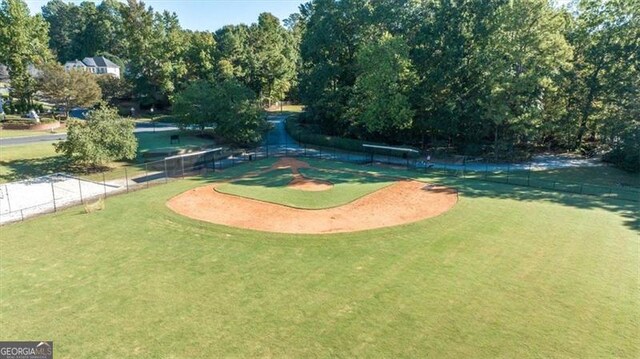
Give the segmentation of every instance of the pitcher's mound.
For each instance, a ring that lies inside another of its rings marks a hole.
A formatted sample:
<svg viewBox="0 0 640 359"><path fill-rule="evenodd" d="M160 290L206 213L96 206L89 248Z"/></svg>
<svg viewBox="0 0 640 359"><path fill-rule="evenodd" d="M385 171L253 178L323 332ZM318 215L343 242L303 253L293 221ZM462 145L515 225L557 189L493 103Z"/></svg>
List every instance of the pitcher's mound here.
<svg viewBox="0 0 640 359"><path fill-rule="evenodd" d="M308 191L324 191L332 188L333 184L330 182L322 180L314 179L307 178L301 175L295 175L294 179L286 186L293 189Z"/></svg>
<svg viewBox="0 0 640 359"><path fill-rule="evenodd" d="M457 201L457 191L440 186L425 188L425 183L414 181L400 181L340 207L315 210L300 209L221 193L214 190L215 185L208 185L185 192L171 199L167 204L169 208L178 213L199 220L230 226L269 232L314 234L327 233L350 232L392 226L414 222L439 215L451 209Z"/></svg>

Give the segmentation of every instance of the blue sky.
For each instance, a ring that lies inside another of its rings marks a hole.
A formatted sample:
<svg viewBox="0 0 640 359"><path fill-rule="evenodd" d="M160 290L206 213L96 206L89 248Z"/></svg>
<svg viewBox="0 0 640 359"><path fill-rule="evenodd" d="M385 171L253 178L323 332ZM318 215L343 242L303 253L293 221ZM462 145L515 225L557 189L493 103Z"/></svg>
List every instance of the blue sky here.
<svg viewBox="0 0 640 359"><path fill-rule="evenodd" d="M242 23L249 24L257 21L258 15L263 12L270 12L282 20L298 10L299 4L307 1L299 0L148 0L143 2L157 11L168 10L177 14L183 28L194 30L207 30L214 31L227 24L238 24ZM39 13L42 6L46 4L49 0L26 0L32 13ZM69 2L78 3L82 2L74 0Z"/></svg>

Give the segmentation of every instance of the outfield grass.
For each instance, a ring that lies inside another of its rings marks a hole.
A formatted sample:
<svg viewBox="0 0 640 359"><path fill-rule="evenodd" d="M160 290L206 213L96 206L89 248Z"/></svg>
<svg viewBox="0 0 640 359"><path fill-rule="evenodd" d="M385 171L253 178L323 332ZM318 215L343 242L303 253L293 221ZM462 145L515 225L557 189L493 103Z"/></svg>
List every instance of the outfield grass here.
<svg viewBox="0 0 640 359"><path fill-rule="evenodd" d="M531 357L636 358L640 350L638 268L640 264L637 218L631 203L528 190L520 192L513 186L477 181L442 179L462 192L458 205L444 215L404 226L346 234L324 235L283 235L249 231L195 221L171 212L164 204L171 197L206 182L202 180L183 180L108 199L105 210L87 215L79 208L0 228L0 312L0 340L53 339L57 358L112 357L445 357L460 358ZM216 174L218 179L235 177L265 164L260 161ZM389 171L367 168L371 173L385 174Z"/></svg>
<svg viewBox="0 0 640 359"><path fill-rule="evenodd" d="M507 175L516 178L525 179L529 178L533 181L539 181L569 183L588 183L594 185L608 187L626 187L635 188L640 190L640 176L636 173L630 173L611 166L595 166L593 167L581 167L565 168L531 171L532 172L519 170L518 171L488 172L488 176L506 178ZM484 171L479 171L476 175L484 176ZM470 170L468 174L473 174Z"/></svg>
<svg viewBox="0 0 640 359"><path fill-rule="evenodd" d="M334 207L346 204L393 183L388 179L369 177L363 177L349 172L331 172L312 169L301 169L300 172L308 178L332 182L333 187L327 190L315 192L299 190L285 187L294 178L289 169L271 171L255 176L244 178L220 185L217 190L223 193L246 197L297 208L310 209L317 209Z"/></svg>

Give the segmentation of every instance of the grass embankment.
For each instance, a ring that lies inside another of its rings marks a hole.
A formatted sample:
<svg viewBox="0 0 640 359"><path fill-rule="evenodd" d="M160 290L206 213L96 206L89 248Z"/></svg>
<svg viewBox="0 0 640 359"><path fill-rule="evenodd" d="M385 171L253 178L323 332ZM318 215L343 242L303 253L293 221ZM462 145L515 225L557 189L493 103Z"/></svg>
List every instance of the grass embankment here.
<svg viewBox="0 0 640 359"><path fill-rule="evenodd" d="M392 183L388 178L384 179L345 172L330 172L313 169L301 169L300 173L306 177L312 179L327 181L334 185L328 190L315 192L289 188L287 186L293 179L290 169L276 170L249 177L244 178L220 185L217 190L223 193L231 194L284 205L297 208L310 209L317 209L334 207L346 204Z"/></svg>
<svg viewBox="0 0 640 359"><path fill-rule="evenodd" d="M43 338L54 340L58 358L113 357L462 357L487 358L503 357L536 358L540 357L635 358L640 350L638 327L640 320L638 273L640 243L629 203L601 201L593 197L518 191L516 187L479 181L443 180L461 191L460 201L453 210L435 218L403 226L356 233L329 235L284 235L255 232L194 221L171 212L164 204L169 198L208 181L185 180L107 199L105 210L86 215L80 207L2 228L0 260L1 297L0 340ZM218 179L237 176L263 165L260 161L216 174ZM380 173L392 172L363 168Z"/></svg>
<svg viewBox="0 0 640 359"><path fill-rule="evenodd" d="M59 172L69 172L93 180L103 180L103 173L96 173L88 174L70 166L63 156L55 152L52 143L36 143L31 144L12 146L0 146L0 183L7 182ZM177 131L160 131L155 133L147 132L135 134L139 142L139 153L149 150L162 148L171 149L195 146L204 146L213 145L213 140L200 137L195 135ZM144 167L133 162L116 162L109 165L110 169L104 172L104 178L108 180L126 177L124 169L126 167L130 177L144 172ZM170 140L170 135L180 134L180 143L171 145Z"/></svg>
<svg viewBox="0 0 640 359"><path fill-rule="evenodd" d="M299 142L317 146L326 147L342 150L356 152L363 152L372 153L380 155L403 156L403 151L374 148L366 148L362 146L366 144L382 146L389 146L385 144L326 135L322 134L315 125L302 124L298 115L292 115L287 118L285 126L287 132L292 138ZM415 152L404 152L408 158L417 158L419 155ZM417 149L405 146L395 146L412 150Z"/></svg>

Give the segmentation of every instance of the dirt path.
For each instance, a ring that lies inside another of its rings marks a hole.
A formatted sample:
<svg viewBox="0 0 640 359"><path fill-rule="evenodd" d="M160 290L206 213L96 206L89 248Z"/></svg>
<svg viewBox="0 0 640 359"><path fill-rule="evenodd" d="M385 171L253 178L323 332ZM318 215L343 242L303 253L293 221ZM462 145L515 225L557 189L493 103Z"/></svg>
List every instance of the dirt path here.
<svg viewBox="0 0 640 359"><path fill-rule="evenodd" d="M270 232L312 234L350 232L405 224L436 216L451 209L457 201L457 194L454 190L444 187L431 186L418 181L400 181L340 207L317 210L304 210L221 193L214 190L215 185L208 185L185 192L169 200L167 204L169 208L178 213L199 220L230 226Z"/></svg>

